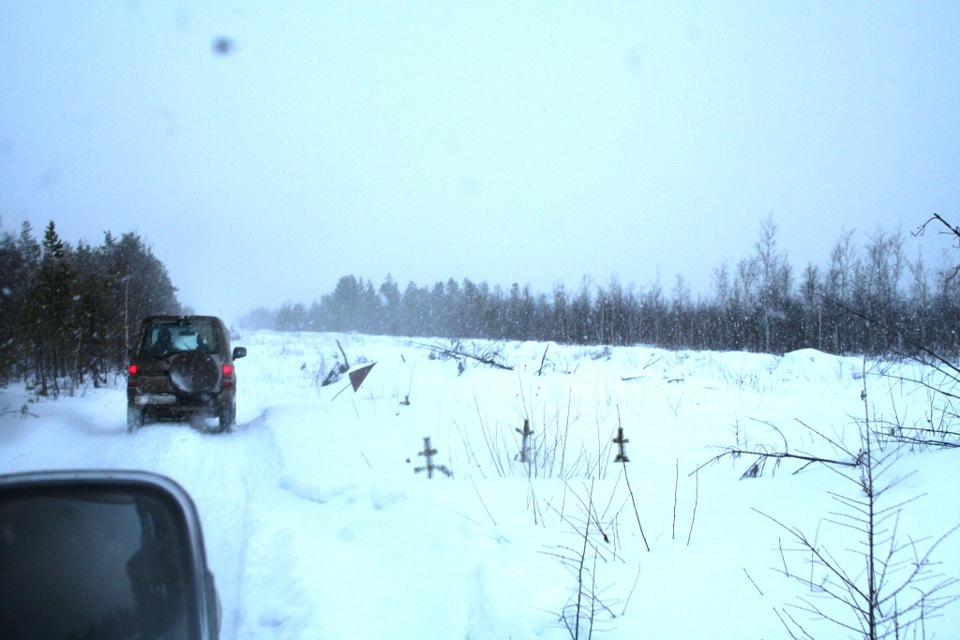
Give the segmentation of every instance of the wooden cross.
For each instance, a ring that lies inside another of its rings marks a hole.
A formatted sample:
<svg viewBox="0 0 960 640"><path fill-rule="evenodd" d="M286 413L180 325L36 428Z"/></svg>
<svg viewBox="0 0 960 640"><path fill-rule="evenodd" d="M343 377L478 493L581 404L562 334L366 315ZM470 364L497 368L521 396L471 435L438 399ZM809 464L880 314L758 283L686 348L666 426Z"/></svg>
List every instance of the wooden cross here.
<svg viewBox="0 0 960 640"><path fill-rule="evenodd" d="M431 447L431 441L430 437L424 437L424 450L417 454L425 457L425 466L415 468L415 474L426 470L428 479L432 479L434 469L439 470L449 477L453 474L444 465L433 465L433 457L438 451Z"/></svg>
<svg viewBox="0 0 960 640"><path fill-rule="evenodd" d="M533 434L533 432L530 428L529 423L529 419L524 419L523 430L515 429L516 432L522 434L522 443L519 457L521 462L525 463L528 462L529 444L529 436Z"/></svg>
<svg viewBox="0 0 960 640"><path fill-rule="evenodd" d="M630 462L625 452L625 444L630 441L624 437L624 431L622 427L618 427L618 436L612 441L617 444L619 448L619 452L615 459L615 462Z"/></svg>

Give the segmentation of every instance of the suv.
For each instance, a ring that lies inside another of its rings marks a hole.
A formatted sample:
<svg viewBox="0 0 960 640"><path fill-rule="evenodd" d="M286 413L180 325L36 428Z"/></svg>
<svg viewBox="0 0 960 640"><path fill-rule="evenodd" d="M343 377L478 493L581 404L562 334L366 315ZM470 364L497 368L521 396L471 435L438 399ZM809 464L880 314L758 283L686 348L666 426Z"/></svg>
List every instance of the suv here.
<svg viewBox="0 0 960 640"><path fill-rule="evenodd" d="M216 417L217 422L216 432L229 431L235 420L236 376L233 361L246 355L245 347L230 348L229 335L223 322L215 316L165 316L150 316L142 320L141 336L128 369L128 402L127 417L128 431L133 432L142 426L146 418Z"/></svg>

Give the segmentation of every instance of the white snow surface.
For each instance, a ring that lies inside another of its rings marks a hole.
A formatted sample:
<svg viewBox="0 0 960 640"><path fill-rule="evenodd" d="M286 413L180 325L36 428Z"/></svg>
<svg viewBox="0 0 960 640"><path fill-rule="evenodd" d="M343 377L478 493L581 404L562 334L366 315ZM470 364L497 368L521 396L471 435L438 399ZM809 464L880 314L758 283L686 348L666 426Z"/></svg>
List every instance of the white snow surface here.
<svg viewBox="0 0 960 640"><path fill-rule="evenodd" d="M911 380L927 375L916 365L888 365L805 350L780 356L741 353L673 352L645 347L611 348L532 343L464 342L465 350L498 349L509 371L467 360L461 374L455 360L436 358L423 345L449 345L449 341L262 331L234 336L250 355L238 362L238 425L231 435L206 434L186 424L150 423L134 435L126 432L124 378L107 389L80 389L71 397L33 403L22 385L0 390L0 473L48 469L142 469L170 476L190 492L201 515L209 560L223 603L223 638L559 639L573 637L561 617L576 607L579 577L598 597L580 599L585 617L592 608L594 638L787 638L777 612L786 609L817 638L847 638L855 635L789 607L812 594L782 572L818 577L784 525L798 528L842 561L856 579L862 579L858 532L830 523L843 508L830 494L860 497L842 467L769 460L760 478L740 479L755 457L725 458L696 470L730 445L850 460L836 445L858 452L863 420L928 425L932 394ZM902 511L896 537L923 550L960 521L960 450L905 449L878 442L895 459L883 483L903 477L885 497L887 507L916 496ZM338 339L353 365L377 362L356 394L345 380L322 388L320 375L339 357ZM925 639L958 637L960 603L925 619ZM945 578L960 576L960 535L951 535L933 553ZM432 460L453 474L421 472L425 436L437 452ZM617 427L623 427L629 463L615 462ZM529 465L520 460L524 419L532 430ZM816 602L852 623L849 612L828 600ZM586 622L578 637L591 637Z"/></svg>

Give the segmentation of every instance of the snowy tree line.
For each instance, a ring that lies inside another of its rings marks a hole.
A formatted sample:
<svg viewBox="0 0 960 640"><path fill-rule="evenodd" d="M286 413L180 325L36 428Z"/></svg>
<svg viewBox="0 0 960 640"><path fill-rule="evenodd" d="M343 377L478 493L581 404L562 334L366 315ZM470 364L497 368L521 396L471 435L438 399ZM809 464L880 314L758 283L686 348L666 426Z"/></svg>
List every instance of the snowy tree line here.
<svg viewBox="0 0 960 640"><path fill-rule="evenodd" d="M255 309L243 319L244 326L289 331L344 331L417 337L473 338L615 345L645 344L674 349L735 350L778 353L809 347L836 354L880 354L892 349L909 351L913 340L945 354L957 354L960 311L960 279L952 265L929 269L919 257L911 261L904 254L904 234L877 229L861 248L855 245L853 232L845 232L834 244L826 267L811 265L796 273L777 244L775 223L765 220L751 254L734 265L725 264L713 269L711 295L694 297L680 274L669 288L658 279L645 289L623 284L615 276L604 284L585 279L576 291L558 284L549 295L515 283L508 289L454 278L425 287L410 282L402 291L390 275L376 288L372 282L349 274L341 278L333 291L310 305L287 303L277 310Z"/></svg>
<svg viewBox="0 0 960 640"><path fill-rule="evenodd" d="M109 373L124 369L128 348L135 339L140 316L156 313L178 313L181 309L166 269L136 233L125 233L118 239L107 231L99 247L80 242L75 248L61 239L52 220L38 242L29 223L24 223L18 234L0 229L0 388L18 379L33 384L38 395L55 396L67 390L68 386L91 382L95 385L105 384Z"/></svg>
<svg viewBox="0 0 960 640"><path fill-rule="evenodd" d="M389 275L379 286L352 275L341 277L334 290L309 306L289 303L276 310L257 309L241 321L245 327L291 331L336 331L419 337L472 338L614 345L645 344L677 349L738 350L778 353L809 347L833 353L880 354L892 348L909 352L914 341L949 357L959 357L960 277L951 263L929 269L919 257L910 261L904 254L904 234L877 230L859 247L850 231L836 240L825 268L810 265L797 274L777 245L775 224L764 221L751 254L734 265L715 267L710 295L694 297L680 274L668 288L659 278L643 289L621 283L615 276L602 284L586 278L575 291L558 284L549 295L515 283L507 290L481 282L449 280L422 287L410 281L403 290ZM58 395L65 385L105 382L109 373L123 369L141 316L182 311L166 269L136 233L116 237L107 231L100 246L64 243L52 221L39 241L27 222L17 234L0 228L0 388L14 380L29 381L40 395Z"/></svg>

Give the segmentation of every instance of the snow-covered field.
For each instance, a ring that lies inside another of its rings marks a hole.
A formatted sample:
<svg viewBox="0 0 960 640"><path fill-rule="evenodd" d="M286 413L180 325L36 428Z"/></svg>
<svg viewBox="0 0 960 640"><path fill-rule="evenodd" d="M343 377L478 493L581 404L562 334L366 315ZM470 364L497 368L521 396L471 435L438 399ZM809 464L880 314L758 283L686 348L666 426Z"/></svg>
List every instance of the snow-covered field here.
<svg viewBox="0 0 960 640"><path fill-rule="evenodd" d="M568 638L577 602L597 638L771 638L788 636L776 612L786 610L817 638L846 638L854 635L789 607L812 594L782 572L819 579L821 571L773 519L800 530L837 559L857 582L864 579L857 531L832 523L844 509L830 494L860 498L842 467L817 464L769 460L760 478L739 480L756 458L727 458L694 471L728 446L850 459L837 445L859 451L865 388L870 419L922 424L931 411L931 393L872 363L804 351L783 356L507 343L496 346L509 370L436 357L419 342L369 336L256 332L234 338L250 355L239 362L238 426L232 435L208 435L182 424L150 424L134 435L126 433L124 382L56 401L30 403L22 386L0 390L0 472L62 468L126 468L151 470L173 477L193 495L202 516L211 567L216 574L224 611L224 638ZM901 451L882 482L905 477L883 497L885 507L920 495L903 509L896 537L922 550L960 521L960 450ZM321 388L320 369L336 363L338 339L353 364L377 362L357 393L345 381ZM960 635L960 603L926 619L914 638L952 638ZM960 535L952 535L934 551L944 578L960 576ZM425 464L424 437L436 451L434 478L414 471ZM628 463L616 462L618 428L622 426ZM522 458L524 420L530 426L526 464ZM850 614L829 601L814 601L841 616ZM592 632L585 619L579 638Z"/></svg>

